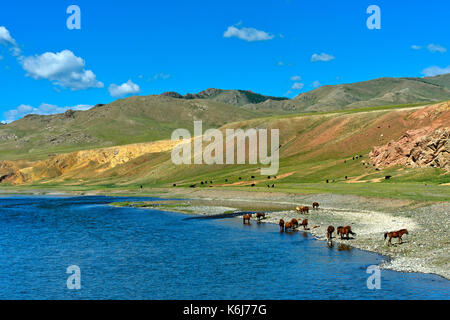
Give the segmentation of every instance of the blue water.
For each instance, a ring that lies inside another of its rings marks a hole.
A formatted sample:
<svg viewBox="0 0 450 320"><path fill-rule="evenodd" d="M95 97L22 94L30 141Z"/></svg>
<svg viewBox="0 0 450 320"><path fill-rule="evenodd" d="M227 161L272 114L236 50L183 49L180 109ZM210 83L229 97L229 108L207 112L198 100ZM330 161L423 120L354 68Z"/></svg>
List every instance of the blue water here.
<svg viewBox="0 0 450 320"><path fill-rule="evenodd" d="M106 205L111 202L130 200L134 198L90 197L0 197L0 299L450 299L450 282L436 275L412 274L381 270L381 290L369 290L366 285L368 266L380 263L384 258L378 255L347 248L328 248L325 242L312 239L308 234L301 232L289 234L279 232L278 226L262 224L243 225L241 219L186 219L186 215L147 209L117 208ZM81 270L81 290L68 290L66 284L66 267L77 264Z"/></svg>

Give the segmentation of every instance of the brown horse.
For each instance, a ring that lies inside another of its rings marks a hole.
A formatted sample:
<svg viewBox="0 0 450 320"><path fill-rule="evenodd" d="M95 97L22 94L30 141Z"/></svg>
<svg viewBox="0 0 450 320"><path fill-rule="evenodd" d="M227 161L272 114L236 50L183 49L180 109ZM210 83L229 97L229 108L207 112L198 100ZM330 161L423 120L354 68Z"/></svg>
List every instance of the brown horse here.
<svg viewBox="0 0 450 320"><path fill-rule="evenodd" d="M289 229L291 229L292 231L293 227L292 224L290 222L286 222L284 226L284 230L287 231Z"/></svg>
<svg viewBox="0 0 450 320"><path fill-rule="evenodd" d="M332 234L335 230L335 228L333 226L329 226L327 229L327 239L330 240L332 239Z"/></svg>
<svg viewBox="0 0 450 320"><path fill-rule="evenodd" d="M245 225L247 220L248 224L250 224L250 220L252 216L252 214L245 214L243 217L243 222Z"/></svg>
<svg viewBox="0 0 450 320"><path fill-rule="evenodd" d="M284 228L285 223L283 219L280 219L279 223L280 229L281 232L282 230L283 232Z"/></svg>
<svg viewBox="0 0 450 320"><path fill-rule="evenodd" d="M297 212L302 213L308 213L309 211L309 207L307 206L299 206L301 207L296 207Z"/></svg>
<svg viewBox="0 0 450 320"><path fill-rule="evenodd" d="M388 235L389 237L389 243L391 244L392 237L393 238L398 238L398 244L404 243L402 242L402 238L403 234L409 234L407 229L402 229L397 231L391 232L386 232L384 235L384 237L385 241Z"/></svg>
<svg viewBox="0 0 450 320"><path fill-rule="evenodd" d="M301 223L300 225L303 226L304 230L306 230L306 228L308 225L308 219L304 219Z"/></svg>
<svg viewBox="0 0 450 320"><path fill-rule="evenodd" d="M265 213L256 213L256 217L258 221L259 223L261 219L265 219Z"/></svg>
<svg viewBox="0 0 450 320"><path fill-rule="evenodd" d="M314 209L318 209L319 207L319 203L318 202L314 202L312 205L313 210Z"/></svg>
<svg viewBox="0 0 450 320"><path fill-rule="evenodd" d="M348 226L342 227L344 226L339 226L337 229L337 234L341 236L341 239L343 239L345 235L348 241L350 234L352 235L356 235L356 233L352 232L351 227L352 226Z"/></svg>
<svg viewBox="0 0 450 320"><path fill-rule="evenodd" d="M290 222L290 224L291 224L293 228L298 228L299 224L297 219L293 218Z"/></svg>

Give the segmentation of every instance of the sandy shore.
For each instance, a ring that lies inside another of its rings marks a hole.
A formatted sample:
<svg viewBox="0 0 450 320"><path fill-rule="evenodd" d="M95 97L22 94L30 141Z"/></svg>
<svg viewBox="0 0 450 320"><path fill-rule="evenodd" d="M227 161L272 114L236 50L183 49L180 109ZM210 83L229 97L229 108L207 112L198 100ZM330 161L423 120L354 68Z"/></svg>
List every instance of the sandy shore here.
<svg viewBox="0 0 450 320"><path fill-rule="evenodd" d="M450 237L448 233L449 226L450 202L444 202L431 204L417 203L406 200L382 199L367 198L356 196L328 194L314 195L297 195L278 193L262 193L220 190L188 191L177 191L173 196L191 199L178 201L183 207L177 207L172 204L169 210L187 213L210 215L246 211L263 211L267 213L267 217L263 222L278 224L279 219L289 220L293 218L309 220L308 230L316 239L326 241L326 228L331 225L335 227L350 225L357 235L349 240L341 240L334 232L332 240L334 244L344 244L364 250L378 253L391 258L381 264L382 268L405 272L412 272L433 273L450 280ZM384 239L384 232L397 230L407 228L410 235L403 235L403 244L397 244L398 239L393 239L391 246ZM298 214L294 208L299 205L310 205L315 201L320 202L319 210L310 210L309 214ZM168 197L166 193L160 196Z"/></svg>

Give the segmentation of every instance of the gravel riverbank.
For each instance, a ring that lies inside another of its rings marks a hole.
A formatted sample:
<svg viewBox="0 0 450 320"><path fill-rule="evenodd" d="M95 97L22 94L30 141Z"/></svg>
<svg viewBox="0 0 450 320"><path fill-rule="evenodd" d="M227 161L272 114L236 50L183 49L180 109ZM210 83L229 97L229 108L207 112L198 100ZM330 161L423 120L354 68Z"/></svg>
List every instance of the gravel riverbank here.
<svg viewBox="0 0 450 320"><path fill-rule="evenodd" d="M332 242L339 245L346 244L360 249L378 253L392 258L382 263L381 267L405 272L417 272L437 274L450 280L450 236L448 235L450 206L450 202L444 202L431 204L417 203L410 201L367 198L355 196L328 194L317 195L265 194L249 192L244 194L240 192L226 191L220 192L197 193L191 200L179 200L181 207L171 206L169 210L196 214L211 215L244 211L264 211L268 215L262 222L278 224L280 219L287 221L293 218L299 219L308 219L309 232L317 239L326 241L326 228L331 225L335 227L350 225L356 234L353 238L341 240L334 232ZM398 239L393 239L391 246L384 238L384 232L394 231L407 228L410 234L403 236L403 244L397 244ZM310 205L315 201L320 202L320 208L315 210L310 209L309 214L298 214L294 208L299 205ZM254 218L251 223L257 223Z"/></svg>

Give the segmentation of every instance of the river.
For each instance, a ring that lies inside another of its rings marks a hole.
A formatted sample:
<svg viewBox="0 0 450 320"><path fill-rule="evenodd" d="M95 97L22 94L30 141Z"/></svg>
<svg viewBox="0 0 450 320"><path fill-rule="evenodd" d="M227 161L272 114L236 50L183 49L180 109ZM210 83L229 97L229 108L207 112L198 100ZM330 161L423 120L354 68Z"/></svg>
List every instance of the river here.
<svg viewBox="0 0 450 320"><path fill-rule="evenodd" d="M386 257L345 246L329 248L324 241L317 241L305 232L280 233L278 226L264 223L244 225L239 218L216 219L186 219L186 215L149 209L119 208L107 205L112 202L140 200L144 198L102 197L14 196L0 198L0 299L450 299L450 282L438 276L432 275L381 270L380 289L368 289L366 267L381 263ZM81 289L68 289L66 268L73 265L80 267Z"/></svg>

